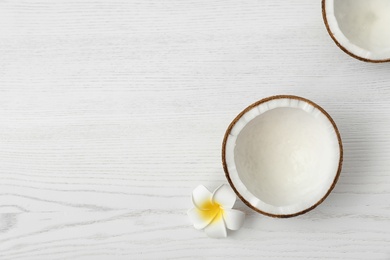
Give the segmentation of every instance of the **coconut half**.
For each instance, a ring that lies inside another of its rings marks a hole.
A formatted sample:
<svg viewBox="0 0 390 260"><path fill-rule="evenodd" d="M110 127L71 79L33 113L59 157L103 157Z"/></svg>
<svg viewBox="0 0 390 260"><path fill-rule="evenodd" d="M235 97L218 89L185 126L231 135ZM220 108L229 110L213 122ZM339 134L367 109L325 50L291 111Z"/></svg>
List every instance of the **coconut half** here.
<svg viewBox="0 0 390 260"><path fill-rule="evenodd" d="M357 59L369 62L390 62L390 0L322 0L322 8L323 18L327 29L331 37L340 48L348 54Z"/></svg>
<svg viewBox="0 0 390 260"><path fill-rule="evenodd" d="M343 151L341 138L335 123L326 111L314 103L301 97L284 95L270 97L259 101L249 106L234 119L228 128L224 137L222 149L222 158L225 174L231 186L241 200L251 208L258 212L269 216L283 218L296 216L305 213L319 205L329 194L336 184L341 171L343 156Z"/></svg>

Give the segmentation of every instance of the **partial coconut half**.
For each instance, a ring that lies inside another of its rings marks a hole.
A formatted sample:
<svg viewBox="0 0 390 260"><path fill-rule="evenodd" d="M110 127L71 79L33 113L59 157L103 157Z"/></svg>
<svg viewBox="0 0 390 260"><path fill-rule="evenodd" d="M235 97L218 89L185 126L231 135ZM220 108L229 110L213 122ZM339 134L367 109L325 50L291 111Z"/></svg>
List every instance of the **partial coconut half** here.
<svg viewBox="0 0 390 260"><path fill-rule="evenodd" d="M222 158L225 174L231 186L241 200L252 209L265 215L282 218L293 217L307 212L319 205L330 194L338 179L342 168L343 152L341 137L335 123L326 111L311 101L298 96L281 95L263 99L249 106L234 119L228 128L224 137L222 148Z"/></svg>
<svg viewBox="0 0 390 260"><path fill-rule="evenodd" d="M379 63L380 62L390 62L390 0L322 0L322 8L323 18L327 29L330 35L337 45L345 52L353 57L363 61Z"/></svg>

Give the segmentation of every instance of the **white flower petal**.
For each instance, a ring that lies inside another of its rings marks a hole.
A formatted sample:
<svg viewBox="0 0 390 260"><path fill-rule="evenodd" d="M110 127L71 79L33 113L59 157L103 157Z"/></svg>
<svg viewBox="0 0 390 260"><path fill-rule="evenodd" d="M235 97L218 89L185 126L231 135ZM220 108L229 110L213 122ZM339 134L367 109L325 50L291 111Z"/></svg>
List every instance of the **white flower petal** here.
<svg viewBox="0 0 390 260"><path fill-rule="evenodd" d="M232 189L227 185L221 185L221 186L217 188L214 192L212 196L212 201L217 203L221 205L223 208L230 209L234 206L236 199L236 195Z"/></svg>
<svg viewBox="0 0 390 260"><path fill-rule="evenodd" d="M214 238L223 238L227 237L227 232L226 227L224 221L222 217L216 216L216 217L209 225L204 228L205 232L209 237Z"/></svg>
<svg viewBox="0 0 390 260"><path fill-rule="evenodd" d="M245 213L242 212L238 210L230 209L225 209L223 212L223 217L227 228L231 230L238 230L242 225L244 221L245 217Z"/></svg>
<svg viewBox="0 0 390 260"><path fill-rule="evenodd" d="M204 186L202 185L198 185L193 191L192 196L193 205L199 209L205 209L201 207L206 204L205 203L205 202L210 201L212 197L212 193Z"/></svg>
<svg viewBox="0 0 390 260"><path fill-rule="evenodd" d="M189 217L195 228L196 229L202 229L209 225L215 216L212 217L208 219L201 216L203 215L200 214L200 210L196 208L193 208L189 210L188 209L187 213Z"/></svg>

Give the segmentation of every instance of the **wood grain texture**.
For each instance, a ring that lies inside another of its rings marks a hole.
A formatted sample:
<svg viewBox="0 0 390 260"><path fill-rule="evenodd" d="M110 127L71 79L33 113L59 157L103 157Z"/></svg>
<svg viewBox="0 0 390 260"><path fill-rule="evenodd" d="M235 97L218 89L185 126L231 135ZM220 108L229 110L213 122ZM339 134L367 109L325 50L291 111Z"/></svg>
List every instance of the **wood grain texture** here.
<svg viewBox="0 0 390 260"><path fill-rule="evenodd" d="M350 58L337 48L328 35L322 21L320 1L293 1L271 0L256 1L154 0L149 1L101 0L1 0L0 5L0 259L251 259L390 259L390 64L367 64ZM345 162L339 183L325 202L313 211L294 219L272 219L253 212L239 201L235 206L248 214L243 229L222 240L213 240L192 228L185 212L191 205L190 194L197 185L203 184L212 189L226 181L221 165L221 144L224 133L231 120L246 106L264 97L276 94L293 94L311 99L328 111L337 123L344 141Z"/></svg>

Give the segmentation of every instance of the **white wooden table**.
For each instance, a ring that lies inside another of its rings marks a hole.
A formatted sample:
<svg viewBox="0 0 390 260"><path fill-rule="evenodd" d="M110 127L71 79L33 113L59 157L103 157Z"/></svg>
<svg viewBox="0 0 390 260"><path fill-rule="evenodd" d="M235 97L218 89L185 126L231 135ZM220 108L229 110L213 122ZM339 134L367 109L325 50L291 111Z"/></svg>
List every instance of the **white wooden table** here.
<svg viewBox="0 0 390 260"><path fill-rule="evenodd" d="M319 1L251 0L247 1L165 0L112 1L94 0L2 0L0 4L0 259L194 259L390 259L390 64L366 64L353 59L341 52L330 39L323 25ZM339 183L327 200L312 212L292 219L274 219L257 214L238 201L235 207L247 213L247 219L242 229L221 240L209 239L203 232L193 229L185 212L191 207L190 196L193 188L202 183L212 189L226 182L221 165L221 144L224 132L230 122L244 107L257 100L275 94L293 94L309 98L325 108L337 122L344 141L345 162Z"/></svg>

